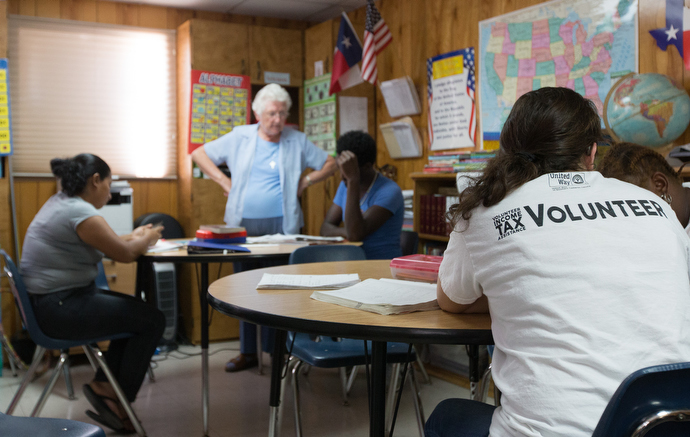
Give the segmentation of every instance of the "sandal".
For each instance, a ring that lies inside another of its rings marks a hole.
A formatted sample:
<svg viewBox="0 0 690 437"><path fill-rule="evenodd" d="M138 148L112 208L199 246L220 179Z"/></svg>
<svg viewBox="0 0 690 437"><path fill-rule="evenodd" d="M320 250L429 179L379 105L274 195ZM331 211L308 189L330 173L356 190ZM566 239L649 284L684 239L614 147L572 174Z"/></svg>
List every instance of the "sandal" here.
<svg viewBox="0 0 690 437"><path fill-rule="evenodd" d="M105 401L108 400L119 406L119 402L115 399L98 395L93 390L88 384L83 384L83 391L87 399L96 410L98 414L97 414L87 409L86 414L92 419L103 425L108 427L119 433L130 434L135 431L131 423L128 418L122 419L107 405ZM127 426L123 423L123 419L127 421Z"/></svg>
<svg viewBox="0 0 690 437"><path fill-rule="evenodd" d="M110 423L106 421L102 417L90 410L86 410L86 414L93 420L98 423L102 425L113 429L116 433L121 434L133 434L137 432L133 429L133 425L130 430L124 426L119 429L112 428ZM126 422L131 424L128 418Z"/></svg>

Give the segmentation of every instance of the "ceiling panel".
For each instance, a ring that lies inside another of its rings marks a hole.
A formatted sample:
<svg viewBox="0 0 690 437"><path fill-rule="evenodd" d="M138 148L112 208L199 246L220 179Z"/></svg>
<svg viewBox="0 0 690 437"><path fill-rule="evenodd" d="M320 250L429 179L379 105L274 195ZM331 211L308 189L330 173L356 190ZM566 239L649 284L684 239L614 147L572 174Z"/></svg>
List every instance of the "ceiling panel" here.
<svg viewBox="0 0 690 437"><path fill-rule="evenodd" d="M144 4L189 9L258 16L274 17L315 22L322 22L339 16L342 11L348 12L366 5L366 0L139 0L133 1L129 0L111 0L113 1Z"/></svg>

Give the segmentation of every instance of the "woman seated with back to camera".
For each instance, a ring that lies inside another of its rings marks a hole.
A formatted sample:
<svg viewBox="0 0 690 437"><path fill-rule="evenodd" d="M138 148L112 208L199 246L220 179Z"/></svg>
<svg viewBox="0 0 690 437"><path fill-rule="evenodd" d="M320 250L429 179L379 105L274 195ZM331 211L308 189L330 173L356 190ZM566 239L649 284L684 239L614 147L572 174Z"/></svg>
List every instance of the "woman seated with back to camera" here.
<svg viewBox="0 0 690 437"><path fill-rule="evenodd" d="M324 236L341 236L351 241L361 241L367 259L391 259L402 255L400 240L404 215L404 201L400 187L393 181L380 174L375 168L377 152L375 140L369 134L359 131L351 131L341 136L336 143L337 156L336 160L342 179L330 208L323 222L320 233ZM339 227L343 221L345 227Z"/></svg>
<svg viewBox="0 0 690 437"><path fill-rule="evenodd" d="M98 265L104 255L117 262L133 262L161 237L162 227L143 226L124 236L118 236L97 211L110 200L111 173L109 166L100 158L91 154L81 154L72 158L51 160L51 170L58 179L62 189L45 203L29 226L24 242L20 267L40 327L45 334L53 338L81 340L121 333L132 333L132 337L111 341L105 359L129 401L134 401L148 369L150 360L162 335L165 325L164 315L157 308L132 296L98 289L95 284ZM91 383L84 385L84 394L99 414L87 412L91 418L104 425L121 432L130 433L135 430L103 372L99 370Z"/></svg>
<svg viewBox="0 0 690 437"><path fill-rule="evenodd" d="M645 366L690 361L690 242L670 206L648 191L614 179L606 179L592 167L601 136L600 119L593 103L568 88L544 88L526 93L516 101L501 132L499 153L463 193L451 211L453 230L439 271L438 302L442 309L453 313L490 311L495 348L492 364L493 381L502 394L500 407L462 399L449 399L439 404L426 423L426 436L547 436L590 437L614 391L628 375Z"/></svg>
<svg viewBox="0 0 690 437"><path fill-rule="evenodd" d="M675 212L680 223L685 229L690 235L690 188L683 187L681 178L678 172L674 170L662 155L652 149L632 143L624 142L613 145L600 162L598 168L603 177L610 177L634 184L653 192L670 205Z"/></svg>

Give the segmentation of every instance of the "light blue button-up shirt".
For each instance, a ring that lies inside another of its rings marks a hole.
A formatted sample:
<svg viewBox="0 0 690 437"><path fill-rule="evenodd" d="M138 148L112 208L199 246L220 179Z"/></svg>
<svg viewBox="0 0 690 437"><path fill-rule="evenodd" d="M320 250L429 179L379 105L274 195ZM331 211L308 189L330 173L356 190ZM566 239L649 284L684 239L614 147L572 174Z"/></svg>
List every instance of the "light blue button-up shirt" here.
<svg viewBox="0 0 690 437"><path fill-rule="evenodd" d="M258 136L258 124L235 127L231 132L204 145L204 150L210 159L217 165L225 163L231 172L232 185L227 201L224 220L228 226L239 226L242 220L244 200L254 159ZM280 166L280 181L283 194L282 204L283 210L283 233L296 235L304 224L303 214L298 201L297 193L301 174L307 168L318 170L322 168L328 157L327 153L314 145L302 132L286 127L281 133L279 154Z"/></svg>

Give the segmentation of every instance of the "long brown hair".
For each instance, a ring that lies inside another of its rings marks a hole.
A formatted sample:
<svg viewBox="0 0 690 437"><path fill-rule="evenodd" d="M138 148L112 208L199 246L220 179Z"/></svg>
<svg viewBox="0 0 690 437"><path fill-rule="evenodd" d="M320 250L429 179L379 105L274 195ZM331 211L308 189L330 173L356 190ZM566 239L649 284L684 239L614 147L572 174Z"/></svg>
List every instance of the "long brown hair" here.
<svg viewBox="0 0 690 437"><path fill-rule="evenodd" d="M599 163L598 170L606 177L611 177L644 187L645 182L649 180L655 172L660 172L666 175L670 179L682 185L682 179L662 155L650 148L632 143L622 142L613 145Z"/></svg>
<svg viewBox="0 0 690 437"><path fill-rule="evenodd" d="M459 203L450 208L448 217L454 227L462 219L469 220L474 209L481 205L488 207L499 203L508 193L529 181L547 173L578 170L582 168L582 157L591 152L593 144L602 141L601 122L595 105L574 91L567 88L546 87L526 93L517 100L504 124L500 137L500 148L496 156L489 162L482 175L474 179L466 189L461 193Z"/></svg>

